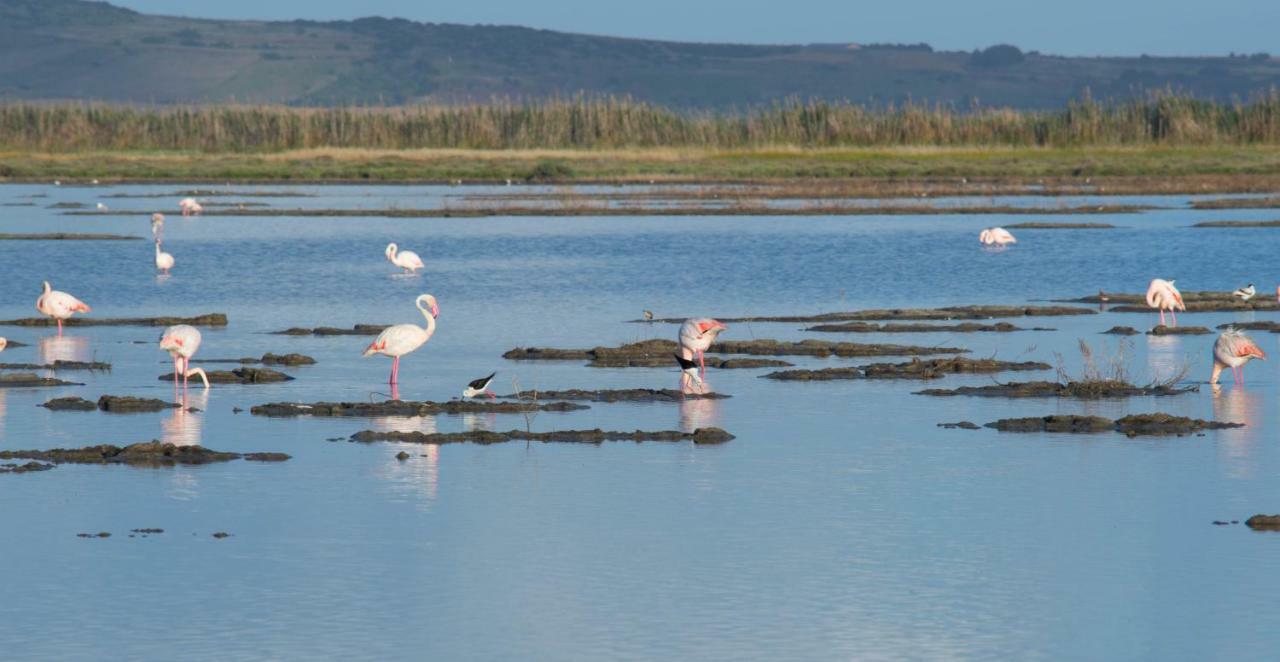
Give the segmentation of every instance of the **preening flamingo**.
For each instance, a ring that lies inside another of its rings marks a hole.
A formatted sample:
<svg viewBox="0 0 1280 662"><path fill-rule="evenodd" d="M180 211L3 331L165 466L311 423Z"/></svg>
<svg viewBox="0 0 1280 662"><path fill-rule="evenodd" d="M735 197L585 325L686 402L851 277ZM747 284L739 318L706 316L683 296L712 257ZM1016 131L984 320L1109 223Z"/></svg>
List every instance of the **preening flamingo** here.
<svg viewBox="0 0 1280 662"><path fill-rule="evenodd" d="M58 329L58 335L62 336L63 326L63 321L68 319L75 313L86 313L91 312L91 308L86 304L75 297L64 292L52 290L49 281L43 281L43 294L37 299L35 308L38 312L57 321Z"/></svg>
<svg viewBox="0 0 1280 662"><path fill-rule="evenodd" d="M192 216L201 214L203 211L203 207L193 198L189 197L182 199L179 203L179 207L184 217Z"/></svg>
<svg viewBox="0 0 1280 662"><path fill-rule="evenodd" d="M497 372L495 372L486 377L477 379L470 382L462 394L464 398L473 398L484 395L491 399L497 398L495 394L488 389Z"/></svg>
<svg viewBox="0 0 1280 662"><path fill-rule="evenodd" d="M398 370L401 357L416 350L428 341L436 331L436 319L440 313L435 297L429 294L424 294L417 297L414 304L423 314L427 324L425 328L412 324L400 324L389 327L380 333L377 337L363 352L364 357L380 354L393 357L393 361L389 383L393 385L398 384Z"/></svg>
<svg viewBox="0 0 1280 662"><path fill-rule="evenodd" d="M1256 294L1256 289L1251 282L1247 286L1237 289L1232 293L1233 297L1239 298L1244 301L1250 301Z"/></svg>
<svg viewBox="0 0 1280 662"><path fill-rule="evenodd" d="M165 329L159 341L160 349L169 353L174 360L174 382L176 386L181 375L183 389L187 387L188 377L192 375L200 376L206 389L210 387L206 372L201 368L190 369L189 361L199 348L202 338L198 329L189 325L175 325Z"/></svg>
<svg viewBox="0 0 1280 662"><path fill-rule="evenodd" d="M705 362L704 353L712 344L720 332L727 330L727 326L713 318L693 318L685 321L680 328L679 335L679 341L681 352L681 357L687 360L693 360L695 353L699 361L701 377L705 377Z"/></svg>
<svg viewBox="0 0 1280 662"><path fill-rule="evenodd" d="M417 252L409 251L399 251L396 243L389 243L385 250L385 254L387 259L396 266L402 268L407 273L412 273L417 269L422 269L426 267Z"/></svg>
<svg viewBox="0 0 1280 662"><path fill-rule="evenodd" d="M979 237L981 243L985 245L992 245L1001 246L1012 243L1016 243L1016 238L1009 232L1001 227L986 228L982 230Z"/></svg>
<svg viewBox="0 0 1280 662"><path fill-rule="evenodd" d="M1233 370L1233 382L1243 385L1243 366L1253 358L1266 359L1265 353L1246 335L1233 327L1229 328L1221 334L1215 343L1213 352L1214 356L1213 370L1210 380L1210 384L1217 384L1222 370L1228 366Z"/></svg>
<svg viewBox="0 0 1280 662"><path fill-rule="evenodd" d="M1186 307L1179 291L1174 285L1174 280L1165 280L1157 278L1150 282L1146 295L1146 302L1149 307L1156 308L1160 311L1161 326L1165 324L1164 312L1169 309L1174 327L1177 323L1176 316L1176 310L1186 311Z"/></svg>
<svg viewBox="0 0 1280 662"><path fill-rule="evenodd" d="M151 231L153 235L153 239L158 240L162 239L163 226L165 218L163 214L159 213L153 213L151 217Z"/></svg>

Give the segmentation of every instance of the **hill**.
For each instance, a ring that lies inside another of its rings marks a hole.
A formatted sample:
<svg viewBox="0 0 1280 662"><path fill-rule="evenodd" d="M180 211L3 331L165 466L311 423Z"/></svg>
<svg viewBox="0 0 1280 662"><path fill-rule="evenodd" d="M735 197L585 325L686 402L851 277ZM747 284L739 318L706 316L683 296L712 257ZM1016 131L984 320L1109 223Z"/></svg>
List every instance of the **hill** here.
<svg viewBox="0 0 1280 662"><path fill-rule="evenodd" d="M884 104L908 101L1037 109L1057 108L1090 92L1096 98L1125 98L1169 87L1186 95L1229 102L1280 85L1280 61L1265 55L1210 58L1068 58L995 47L981 53L935 52L926 46L826 44L772 46L682 43L582 35L507 26L469 26L374 18L335 22L228 21L145 15L100 2L76 0L0 0L0 100L88 100L157 104L230 102L309 105L453 103L501 98L528 100L586 94L625 96L679 108L730 109L765 105L790 97Z"/></svg>

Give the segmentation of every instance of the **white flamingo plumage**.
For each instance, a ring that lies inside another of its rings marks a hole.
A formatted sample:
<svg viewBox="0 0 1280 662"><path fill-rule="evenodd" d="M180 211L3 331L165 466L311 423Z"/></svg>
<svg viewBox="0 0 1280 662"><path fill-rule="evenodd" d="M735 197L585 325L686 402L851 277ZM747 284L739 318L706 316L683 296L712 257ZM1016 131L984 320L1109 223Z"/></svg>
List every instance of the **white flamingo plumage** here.
<svg viewBox="0 0 1280 662"><path fill-rule="evenodd" d="M86 313L91 312L91 308L86 304L68 293L52 290L49 281L43 281L43 294L37 299L36 310L40 313L56 320L58 328L58 335L61 336L63 331L63 321L69 319L74 313Z"/></svg>
<svg viewBox="0 0 1280 662"><path fill-rule="evenodd" d="M164 274L168 274L170 270L175 265L175 259L172 254L162 251L160 240L155 241L155 266Z"/></svg>
<svg viewBox="0 0 1280 662"><path fill-rule="evenodd" d="M987 228L982 230L979 237L980 242L984 245L991 245L1002 246L1006 244L1016 243L1016 239L1012 234L1002 227Z"/></svg>
<svg viewBox="0 0 1280 662"><path fill-rule="evenodd" d="M0 352L3 352L7 346L8 342L6 338L2 337L0 337Z"/></svg>
<svg viewBox="0 0 1280 662"><path fill-rule="evenodd" d="M396 266L401 268L407 273L412 273L417 269L421 269L425 268L423 261L417 253L412 251L399 251L396 243L389 243L384 252L387 259Z"/></svg>
<svg viewBox="0 0 1280 662"><path fill-rule="evenodd" d="M704 352L709 348L720 332L727 330L727 326L717 320L710 318L692 318L687 320L681 325L679 333L679 342L682 358L686 360L693 360L695 353L699 362L701 377L705 377L705 365Z"/></svg>
<svg viewBox="0 0 1280 662"><path fill-rule="evenodd" d="M1210 384L1217 384L1221 372L1224 368L1229 367L1233 370L1233 382L1243 385L1243 366L1253 358L1266 359L1265 353L1246 335L1233 327L1229 328L1221 334L1215 343L1213 351L1214 357L1213 371L1210 380Z"/></svg>
<svg viewBox="0 0 1280 662"><path fill-rule="evenodd" d="M1177 325L1176 316L1176 310L1186 311L1186 307L1179 291L1175 286L1173 280L1165 280L1157 278L1150 282L1146 295L1146 302L1149 307L1156 308L1160 311L1160 324L1165 325L1164 311L1169 310L1172 318L1173 327Z"/></svg>
<svg viewBox="0 0 1280 662"><path fill-rule="evenodd" d="M203 212L203 207L194 198L189 197L182 199L179 203L179 207L184 217L199 215Z"/></svg>
<svg viewBox="0 0 1280 662"><path fill-rule="evenodd" d="M183 389L187 388L188 378L192 375L198 375L202 380L206 389L210 387L206 372L201 368L190 369L189 360L198 350L202 340L201 333L195 327L188 325L175 325L165 329L159 341L160 349L169 353L173 359L175 388L181 375Z"/></svg>
<svg viewBox="0 0 1280 662"><path fill-rule="evenodd" d="M440 313L435 297L429 294L423 294L416 298L415 305L422 313L426 321L426 328L411 324L400 324L391 326L381 332L377 337L363 352L363 356L367 357L377 354L393 357L393 361L389 383L393 385L398 384L398 370L401 357L416 350L427 342L436 331L436 319Z"/></svg>
<svg viewBox="0 0 1280 662"><path fill-rule="evenodd" d="M153 235L153 239L160 240L162 237L165 218L163 214L159 213L153 213L151 217L151 231Z"/></svg>

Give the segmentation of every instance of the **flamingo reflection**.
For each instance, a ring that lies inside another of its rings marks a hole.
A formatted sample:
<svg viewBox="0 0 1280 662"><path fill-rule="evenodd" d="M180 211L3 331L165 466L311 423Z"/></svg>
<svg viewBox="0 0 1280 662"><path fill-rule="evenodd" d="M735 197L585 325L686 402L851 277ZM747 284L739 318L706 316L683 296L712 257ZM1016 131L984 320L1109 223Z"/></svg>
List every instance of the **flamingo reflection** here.
<svg viewBox="0 0 1280 662"><path fill-rule="evenodd" d="M497 415L493 413L475 414L477 413L467 413L462 415L463 426L466 431L494 431L496 424Z"/></svg>
<svg viewBox="0 0 1280 662"><path fill-rule="evenodd" d="M170 443L179 446L201 445L202 431L202 413L207 410L209 395L209 390L199 390L196 395L192 396L184 389L177 402L181 407L172 410L168 417L161 422L161 440L166 443ZM188 411L192 408L200 411Z"/></svg>
<svg viewBox="0 0 1280 662"><path fill-rule="evenodd" d="M38 339L38 352L41 363L50 364L56 361L90 361L89 341L88 337L66 336L46 336Z"/></svg>
<svg viewBox="0 0 1280 662"><path fill-rule="evenodd" d="M385 476L396 485L415 495L420 494L429 501L433 501L437 495L439 480L439 445L428 445L406 444L402 450L411 456L403 461L388 456L389 463L386 467ZM437 432L437 420L432 416L424 417L377 417L372 420L372 427L377 431L420 432L429 434Z"/></svg>
<svg viewBox="0 0 1280 662"><path fill-rule="evenodd" d="M1252 474L1255 468L1250 456L1254 442L1262 425L1261 414L1264 404L1263 397L1257 392L1242 388L1223 389L1221 385L1212 384L1213 417L1215 421L1244 423L1246 428L1220 431L1217 435L1218 446L1224 453L1232 475L1236 477L1246 477Z"/></svg>
<svg viewBox="0 0 1280 662"><path fill-rule="evenodd" d="M682 432L691 433L699 428L712 427L719 427L721 415L720 408L720 401L715 399L695 398L686 398L680 402L680 428Z"/></svg>

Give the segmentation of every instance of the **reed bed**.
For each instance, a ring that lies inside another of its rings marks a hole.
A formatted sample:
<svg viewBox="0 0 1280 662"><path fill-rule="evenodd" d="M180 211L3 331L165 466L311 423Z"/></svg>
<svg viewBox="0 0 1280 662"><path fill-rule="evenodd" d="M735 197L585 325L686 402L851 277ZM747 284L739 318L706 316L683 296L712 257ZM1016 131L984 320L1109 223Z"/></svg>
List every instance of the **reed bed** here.
<svg viewBox="0 0 1280 662"><path fill-rule="evenodd" d="M221 153L266 153L325 148L392 150L435 149L498 150L564 149L587 150L669 147L707 149L929 146L944 147L1050 147L1280 144L1280 93L1273 91L1245 102L1217 103L1173 95L1107 103L1084 98L1059 111L1018 111L1009 109L908 106L873 109L852 104L791 101L747 113L688 114L631 99L585 98L519 104L507 102L457 106L306 108L236 105L155 107L68 103L0 103L0 150L48 152L107 151L187 151Z"/></svg>

